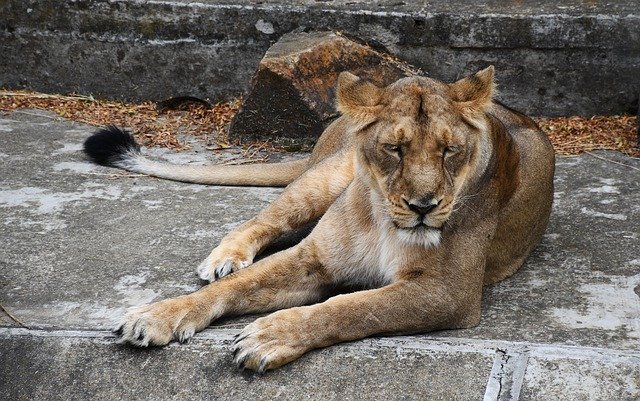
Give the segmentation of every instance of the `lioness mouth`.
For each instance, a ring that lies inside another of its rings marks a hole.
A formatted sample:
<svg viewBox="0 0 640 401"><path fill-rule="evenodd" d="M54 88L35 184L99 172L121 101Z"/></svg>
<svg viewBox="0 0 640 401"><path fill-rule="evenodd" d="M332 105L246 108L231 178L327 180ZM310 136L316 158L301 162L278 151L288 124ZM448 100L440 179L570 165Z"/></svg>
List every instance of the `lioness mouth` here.
<svg viewBox="0 0 640 401"><path fill-rule="evenodd" d="M440 232L442 229L442 227L437 227L426 224L424 221L420 221L415 224L416 225L410 226L403 226L401 225L397 222L394 221L392 222L395 228L399 230L410 231L416 231L414 232L432 230Z"/></svg>
<svg viewBox="0 0 640 401"><path fill-rule="evenodd" d="M420 223L414 226L402 228L398 227L397 233L400 239L409 244L418 245L425 247L436 246L440 243L442 232L441 228L433 227L422 223Z"/></svg>
<svg viewBox="0 0 640 401"><path fill-rule="evenodd" d="M436 227L428 225L423 222L421 222L419 223L409 229L415 230L419 230L417 231L424 230L430 230L441 231L441 227Z"/></svg>
<svg viewBox="0 0 640 401"><path fill-rule="evenodd" d="M421 221L416 224L412 226L403 226L394 221L392 223L396 229L401 230L411 231L434 230L440 232L442 229L442 227L437 227L428 225L423 221Z"/></svg>

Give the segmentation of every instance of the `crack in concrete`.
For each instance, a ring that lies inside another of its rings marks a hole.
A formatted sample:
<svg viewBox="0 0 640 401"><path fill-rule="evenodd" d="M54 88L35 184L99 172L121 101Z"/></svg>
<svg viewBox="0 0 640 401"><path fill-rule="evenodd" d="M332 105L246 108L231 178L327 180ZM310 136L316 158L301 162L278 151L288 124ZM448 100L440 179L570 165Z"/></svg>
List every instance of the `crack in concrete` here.
<svg viewBox="0 0 640 401"><path fill-rule="evenodd" d="M499 399L502 392L502 382L504 375L504 366L507 364L510 357L505 351L498 349L495 354L494 362L489 377L484 397L484 401L494 401Z"/></svg>
<svg viewBox="0 0 640 401"><path fill-rule="evenodd" d="M484 401L516 401L519 399L528 362L528 350L510 350L498 348L495 353L494 361L485 392Z"/></svg>

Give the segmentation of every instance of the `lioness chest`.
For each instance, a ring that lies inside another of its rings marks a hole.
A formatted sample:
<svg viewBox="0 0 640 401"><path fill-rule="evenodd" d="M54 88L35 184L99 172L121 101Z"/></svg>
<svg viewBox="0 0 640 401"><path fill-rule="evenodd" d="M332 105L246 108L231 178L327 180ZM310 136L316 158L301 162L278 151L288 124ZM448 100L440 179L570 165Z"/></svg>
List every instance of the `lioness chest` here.
<svg viewBox="0 0 640 401"><path fill-rule="evenodd" d="M405 267L415 265L414 260L421 257L427 249L419 246L410 246L397 233L393 228L383 224L376 224L370 221L363 222L352 215L346 214L338 206L335 210L329 210L317 227L323 233L317 237L315 245L321 264L339 281L365 287L377 287L387 285L394 281L398 273Z"/></svg>
<svg viewBox="0 0 640 401"><path fill-rule="evenodd" d="M370 288L383 286L392 283L403 269L415 267L417 263L438 241L430 242L429 240L413 243L407 238L403 238L389 221L384 220L380 205L372 199L368 190L356 179L327 211L316 227L315 247L319 261L322 265L337 281Z"/></svg>
<svg viewBox="0 0 640 401"><path fill-rule="evenodd" d="M405 249L399 238L391 233L374 230L376 231L362 232L355 236L347 236L336 233L333 240L329 243L324 244L322 251L323 257L322 264L340 281L367 287L375 287L387 285L393 281L399 269L406 265L409 259Z"/></svg>

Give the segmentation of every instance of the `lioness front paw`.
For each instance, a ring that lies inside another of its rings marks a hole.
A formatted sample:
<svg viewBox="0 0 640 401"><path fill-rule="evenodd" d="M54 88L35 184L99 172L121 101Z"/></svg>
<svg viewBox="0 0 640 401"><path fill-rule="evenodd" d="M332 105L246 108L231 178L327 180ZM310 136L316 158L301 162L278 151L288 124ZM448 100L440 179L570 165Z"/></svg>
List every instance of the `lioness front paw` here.
<svg viewBox="0 0 640 401"><path fill-rule="evenodd" d="M200 316L201 312L191 309L191 302L184 297L169 299L155 303L132 308L128 311L122 320L112 332L118 337L118 343L128 343L138 346L145 347L151 345L160 346L165 345L175 339L181 342L185 342L192 337L198 331L202 330L209 323Z"/></svg>
<svg viewBox="0 0 640 401"><path fill-rule="evenodd" d="M229 253L218 251L217 248L197 267L198 276L202 279L211 282L230 274L236 271L247 267L252 263L252 259L247 255L242 255L237 252Z"/></svg>
<svg viewBox="0 0 640 401"><path fill-rule="evenodd" d="M259 319L248 325L237 336L234 342L233 358L236 365L241 370L248 369L263 373L268 370L277 368L298 358L314 347L311 345L312 339L300 331L298 314L294 309L280 311Z"/></svg>

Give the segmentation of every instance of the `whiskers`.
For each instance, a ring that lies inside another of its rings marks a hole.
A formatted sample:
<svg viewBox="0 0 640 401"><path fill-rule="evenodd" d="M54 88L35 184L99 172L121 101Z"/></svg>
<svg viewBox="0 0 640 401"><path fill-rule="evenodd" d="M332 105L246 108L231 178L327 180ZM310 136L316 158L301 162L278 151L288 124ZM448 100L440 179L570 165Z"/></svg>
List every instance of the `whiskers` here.
<svg viewBox="0 0 640 401"><path fill-rule="evenodd" d="M469 201L476 197L480 195L480 193L478 192L474 194L465 195L458 197L454 198L452 209L452 213L454 213L460 209L464 207L468 207L470 209L474 212L476 211L468 204L468 200Z"/></svg>
<svg viewBox="0 0 640 401"><path fill-rule="evenodd" d="M424 248L436 247L440 244L441 238L441 231L435 228L423 225L420 223L427 224L418 215L405 209L398 205L394 205L393 202L377 194L372 194L369 198L372 216L376 220L377 228L383 231L397 236L400 241L406 245L413 246L420 246Z"/></svg>
<svg viewBox="0 0 640 401"><path fill-rule="evenodd" d="M415 214L405 210L399 206L394 204L389 200L378 195L379 196L370 196L370 203L373 214L378 219L382 220L381 222L397 225L395 222L396 218L403 219L415 219Z"/></svg>

